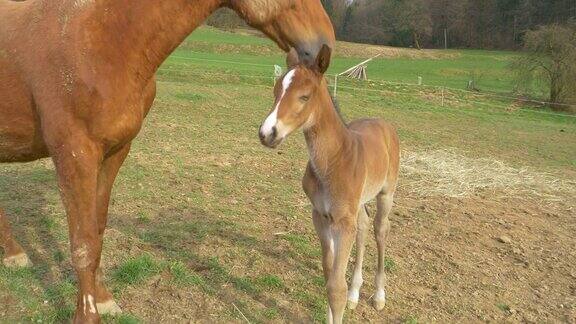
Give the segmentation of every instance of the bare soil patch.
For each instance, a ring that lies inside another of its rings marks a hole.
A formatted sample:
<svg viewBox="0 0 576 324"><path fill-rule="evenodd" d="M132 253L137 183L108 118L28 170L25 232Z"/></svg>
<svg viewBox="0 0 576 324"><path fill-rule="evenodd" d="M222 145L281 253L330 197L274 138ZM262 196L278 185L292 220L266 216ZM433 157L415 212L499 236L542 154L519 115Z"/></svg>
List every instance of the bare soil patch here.
<svg viewBox="0 0 576 324"><path fill-rule="evenodd" d="M426 49L421 50L378 45L362 44L339 41L336 44L335 51L339 57L352 57L365 58L375 56L379 54L384 58L400 58L423 59L452 59L457 58L461 55L456 52L451 53L446 51ZM251 29L237 29L232 32L242 35L247 35L256 36L264 38L265 36L259 31ZM262 45L258 48L269 53L270 49L264 49ZM222 51L234 49L223 47ZM279 53L281 53L275 46L273 50Z"/></svg>
<svg viewBox="0 0 576 324"><path fill-rule="evenodd" d="M388 304L383 312L377 313L370 305L369 300L374 291L373 283L376 265L375 243L370 240L365 269L365 283L357 310L346 312L349 322L402 322L413 319L422 322L576 322L576 253L574 203L570 198L571 182L559 185L553 176L509 167L499 162L469 159L448 151L431 152L404 153L403 184L399 190L393 212L388 254L395 264L389 275L387 286ZM191 320L195 322L227 321L238 317L232 303L248 304L253 309L279 308L281 315L270 322L313 322L310 310L292 299L293 292L307 287L298 286L304 271L309 279L322 275L319 257L314 255L295 255L293 247L274 234L285 230L312 238L313 244L317 244L309 218L289 220L290 226L282 228L282 221L266 218L250 221L259 235L255 236L251 252L231 262L231 278L215 284L216 293L210 294L196 287L182 288L169 285L170 275L165 273L152 278L144 286L132 287L123 293L121 301L125 309L147 321ZM205 242L191 242L182 249L194 251L200 258L209 256L227 260L230 252L253 234L230 228L220 230ZM232 280L244 276L256 276L271 269L281 275L287 286L282 293L257 292L240 299ZM200 274L208 270L202 262L193 262L188 265ZM146 245L143 250L165 253L157 247ZM207 217L200 212L186 216L192 219ZM310 285L312 292L323 289ZM163 222L170 222L170 218L163 217Z"/></svg>
<svg viewBox="0 0 576 324"><path fill-rule="evenodd" d="M449 52L438 50L424 49L420 50L407 48L399 48L387 46L363 44L359 44L339 41L336 45L336 52L339 57L372 57L379 54L384 58L399 58L422 59L453 59L457 58L461 55L456 52L451 53Z"/></svg>

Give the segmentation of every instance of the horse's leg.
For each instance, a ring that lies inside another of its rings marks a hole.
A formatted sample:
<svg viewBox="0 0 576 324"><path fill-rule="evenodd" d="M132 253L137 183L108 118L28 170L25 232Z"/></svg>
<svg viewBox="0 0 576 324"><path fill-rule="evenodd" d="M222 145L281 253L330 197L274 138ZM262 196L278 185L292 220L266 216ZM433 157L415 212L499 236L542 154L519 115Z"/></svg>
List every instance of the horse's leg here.
<svg viewBox="0 0 576 324"><path fill-rule="evenodd" d="M23 249L17 241L13 238L10 226L6 215L2 209L0 209L0 246L4 249L5 255L3 259L3 264L7 267L26 267L32 265L27 255Z"/></svg>
<svg viewBox="0 0 576 324"><path fill-rule="evenodd" d="M363 283L362 271L366 240L369 227L369 217L365 206L361 206L358 215L358 229L356 237L356 251L355 266L350 289L348 293L348 308L354 310L359 302L360 290Z"/></svg>
<svg viewBox="0 0 576 324"><path fill-rule="evenodd" d="M393 193L385 194L382 193L377 196L377 209L374 221L375 238L377 242L378 256L378 267L376 277L376 292L374 296L374 305L377 310L381 310L384 308L386 299L385 292L385 284L386 280L385 267L385 250L387 237L390 230L389 214L393 204Z"/></svg>
<svg viewBox="0 0 576 324"><path fill-rule="evenodd" d="M98 222L98 239L99 245L96 252L97 258L96 262L97 266L96 275L96 304L99 314L103 315L106 314L114 315L122 312L120 308L114 300L112 295L107 289L105 285L103 272L100 266L103 237L107 223L109 202L113 185L119 170L130 150L130 145L127 145L113 155L105 159L102 164L98 177L97 202L96 211Z"/></svg>
<svg viewBox="0 0 576 324"><path fill-rule="evenodd" d="M71 247L72 263L78 277L79 287L74 323L99 323L100 319L96 306L96 299L95 274L100 251L97 216L96 211L98 172L101 166L102 156L101 148L79 129L69 129L65 130L71 135L64 136L61 129L47 129L48 137L52 139L49 145L56 168L62 200L66 209ZM75 123L70 123L72 127ZM54 134L49 132L54 130Z"/></svg>
<svg viewBox="0 0 576 324"><path fill-rule="evenodd" d="M334 244L331 233L329 224L328 219L316 211L313 211L313 221L315 229L320 240L322 253L322 264L324 277L326 284L329 280L329 277L332 272L333 265L334 259ZM332 312L329 304L328 306L327 313L327 324L333 324L333 319Z"/></svg>
<svg viewBox="0 0 576 324"><path fill-rule="evenodd" d="M329 304L332 310L333 318L335 324L342 324L347 298L347 291L346 272L349 259L354 241L357 231L357 220L358 210L352 213L348 212L343 212L335 214L332 226L332 233L334 244L334 265L327 284Z"/></svg>

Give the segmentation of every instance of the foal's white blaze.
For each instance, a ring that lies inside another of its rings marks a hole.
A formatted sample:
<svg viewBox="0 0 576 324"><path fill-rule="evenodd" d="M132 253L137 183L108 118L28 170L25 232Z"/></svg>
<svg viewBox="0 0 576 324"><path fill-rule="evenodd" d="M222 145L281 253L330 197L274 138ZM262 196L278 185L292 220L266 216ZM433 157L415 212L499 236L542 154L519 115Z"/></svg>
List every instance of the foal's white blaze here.
<svg viewBox="0 0 576 324"><path fill-rule="evenodd" d="M279 107L287 91L291 85L296 71L295 69L288 71L282 82L282 93L277 103L273 112L267 117L262 126L260 131L263 135L267 137L272 133L272 129L276 126L279 135L281 132L279 128L277 116Z"/></svg>

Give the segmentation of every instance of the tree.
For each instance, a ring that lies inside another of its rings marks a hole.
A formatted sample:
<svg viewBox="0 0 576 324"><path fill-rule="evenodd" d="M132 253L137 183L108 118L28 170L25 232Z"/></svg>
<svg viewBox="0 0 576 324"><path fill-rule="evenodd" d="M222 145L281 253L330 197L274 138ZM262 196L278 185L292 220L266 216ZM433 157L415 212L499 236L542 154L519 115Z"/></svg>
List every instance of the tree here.
<svg viewBox="0 0 576 324"><path fill-rule="evenodd" d="M552 108L559 110L568 110L566 104L576 104L576 50L576 21L565 25L554 24L540 27L535 30L526 33L524 48L526 55L521 56L511 65L517 76L517 86L519 90L528 90L536 83L542 84L549 90L549 101L553 103Z"/></svg>
<svg viewBox="0 0 576 324"><path fill-rule="evenodd" d="M430 10L428 6L429 0L403 0L398 7L397 22L397 27L400 33L408 34L412 36L414 46L418 49L421 49L421 38L431 36L432 30L432 18L430 15Z"/></svg>
<svg viewBox="0 0 576 324"><path fill-rule="evenodd" d="M347 40L401 46L444 47L444 30L448 35L448 42L451 47L485 48L496 49L516 49L523 38L525 32L537 26L555 23L566 23L571 17L576 18L576 0L425 0L356 0L352 2L355 7L350 16L335 13L331 14L337 22L338 38ZM346 3L346 0L322 0L326 3Z"/></svg>

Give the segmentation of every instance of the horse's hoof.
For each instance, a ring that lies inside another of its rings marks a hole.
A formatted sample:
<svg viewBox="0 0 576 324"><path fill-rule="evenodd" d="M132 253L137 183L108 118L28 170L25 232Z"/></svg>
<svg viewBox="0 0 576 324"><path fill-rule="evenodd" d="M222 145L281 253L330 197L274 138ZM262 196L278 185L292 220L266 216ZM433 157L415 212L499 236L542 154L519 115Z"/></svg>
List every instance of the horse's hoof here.
<svg viewBox="0 0 576 324"><path fill-rule="evenodd" d="M20 268L31 267L32 263L25 252L20 254L8 257L3 259L3 263L5 267L12 268Z"/></svg>
<svg viewBox="0 0 576 324"><path fill-rule="evenodd" d="M355 310L358 304L358 302L356 301L348 300L348 309L353 310Z"/></svg>
<svg viewBox="0 0 576 324"><path fill-rule="evenodd" d="M114 300L109 300L109 301L102 303L97 303L96 306L100 315L113 315L111 316L117 315L122 313L122 310Z"/></svg>
<svg viewBox="0 0 576 324"><path fill-rule="evenodd" d="M374 308L378 311L380 311L384 309L386 301L384 300L374 300Z"/></svg>

